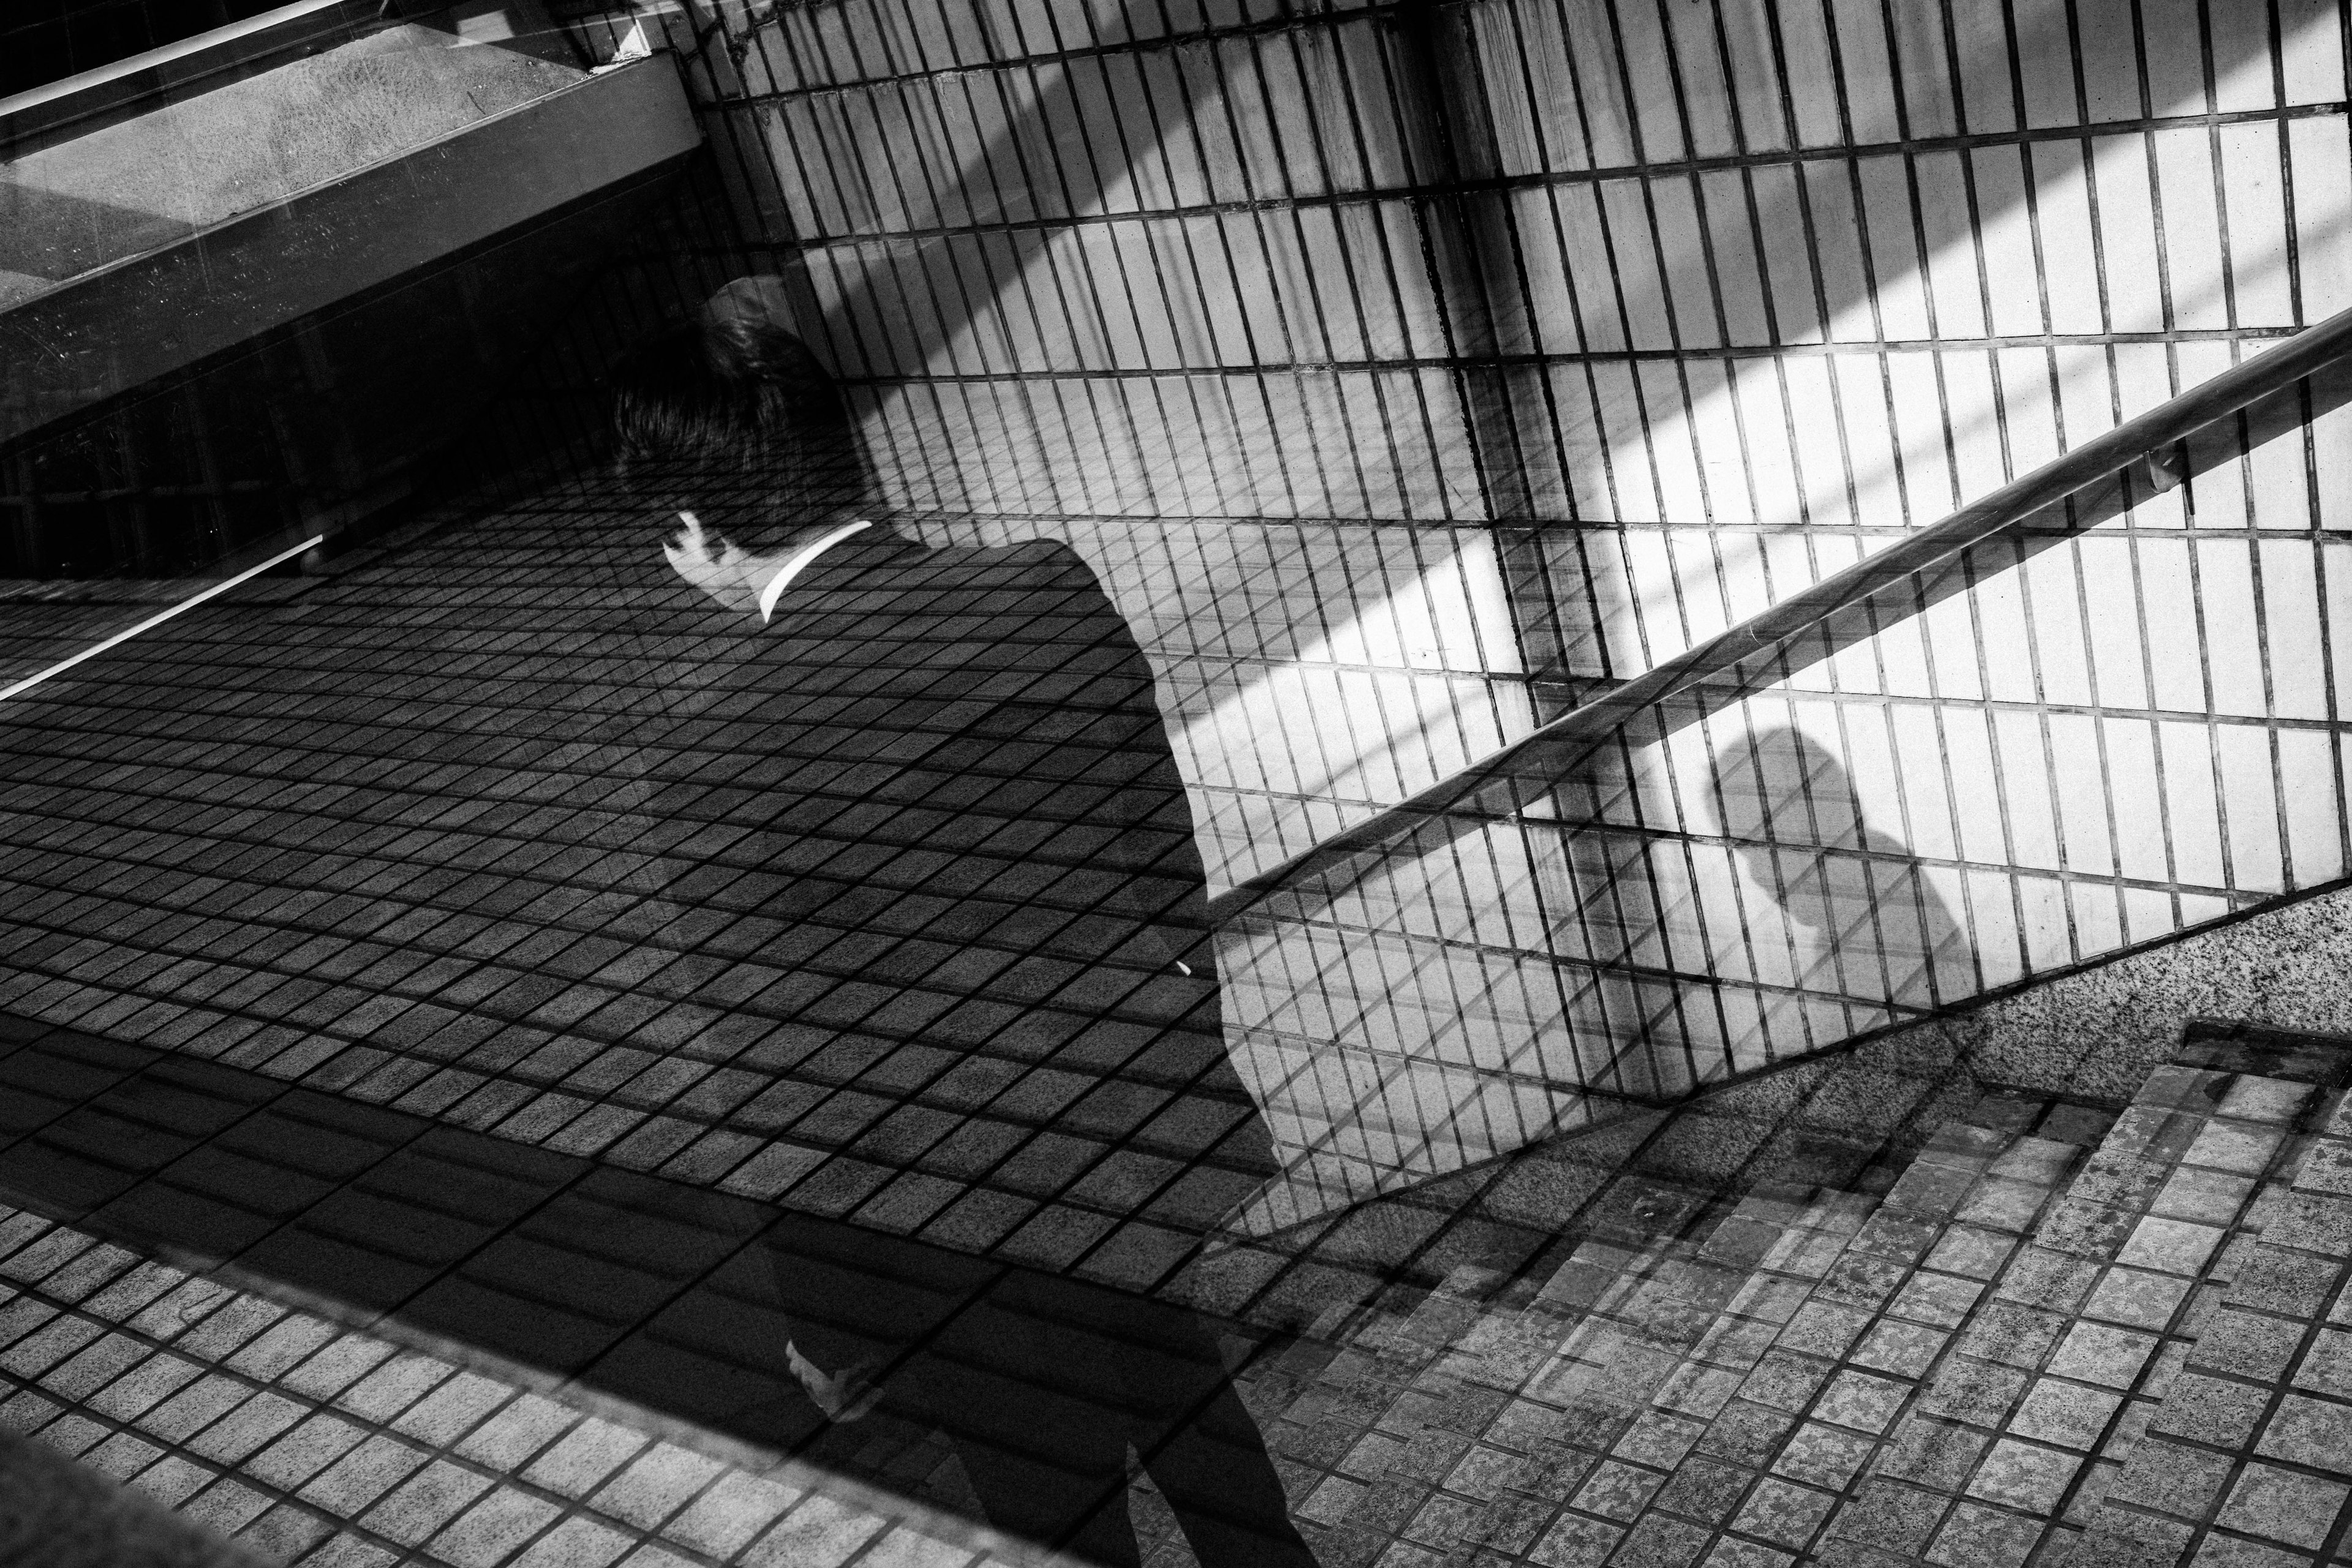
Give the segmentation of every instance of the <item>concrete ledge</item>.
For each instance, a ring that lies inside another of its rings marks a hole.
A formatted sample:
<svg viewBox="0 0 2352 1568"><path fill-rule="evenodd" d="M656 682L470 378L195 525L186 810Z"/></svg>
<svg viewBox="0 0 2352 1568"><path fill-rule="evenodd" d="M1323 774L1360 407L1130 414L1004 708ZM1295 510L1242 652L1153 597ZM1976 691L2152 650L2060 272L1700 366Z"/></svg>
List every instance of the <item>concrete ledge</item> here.
<svg viewBox="0 0 2352 1568"><path fill-rule="evenodd" d="M2287 902L2049 979L1956 1015L1887 1032L1879 1049L1905 1046L1962 1061L1984 1081L2111 1102L2127 1100L2146 1074L2168 1058L2190 1024L2201 1021L2323 1034L2352 1034L2352 886L2339 881Z"/></svg>
<svg viewBox="0 0 2352 1568"><path fill-rule="evenodd" d="M384 284L609 187L680 161L701 142L671 61L658 57L586 79L318 187L96 269L0 314L0 362L8 368L0 394L0 440L11 439Z"/></svg>

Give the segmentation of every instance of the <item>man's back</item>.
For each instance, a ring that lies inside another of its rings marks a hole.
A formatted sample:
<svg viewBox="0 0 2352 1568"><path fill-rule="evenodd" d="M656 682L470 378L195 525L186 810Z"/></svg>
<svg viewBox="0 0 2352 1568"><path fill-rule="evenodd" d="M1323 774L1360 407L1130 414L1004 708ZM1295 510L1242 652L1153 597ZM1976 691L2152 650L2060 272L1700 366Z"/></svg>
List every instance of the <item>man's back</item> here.
<svg viewBox="0 0 2352 1568"><path fill-rule="evenodd" d="M1273 1168L1270 1141L1223 1053L1188 802L1173 763L1146 658L1081 559L1059 543L931 551L883 534L828 550L794 582L764 627L740 621L741 640L710 674L725 687L697 708L698 745L723 747L742 760L717 787L738 796L723 819L750 829L672 881L673 899L735 916L710 946L736 961L721 983L747 1007L790 1021L795 1079L845 1087L779 1131L832 1144L863 1165L820 1210L851 1214L892 1173L930 1202L968 1183L997 1194L958 1230L966 1246L1043 1206L1084 1208L1013 1247L1023 1260L1063 1267L1149 1209L1148 1240L1111 1278L1143 1286ZM924 1216L893 1209L894 1228ZM704 787L722 770L697 766Z"/></svg>

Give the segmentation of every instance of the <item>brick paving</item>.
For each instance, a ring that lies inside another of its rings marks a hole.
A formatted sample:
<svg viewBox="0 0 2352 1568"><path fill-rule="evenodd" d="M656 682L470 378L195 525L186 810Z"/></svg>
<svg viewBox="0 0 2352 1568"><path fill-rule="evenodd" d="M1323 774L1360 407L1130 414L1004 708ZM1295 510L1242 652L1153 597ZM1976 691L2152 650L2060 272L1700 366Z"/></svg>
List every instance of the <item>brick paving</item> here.
<svg viewBox="0 0 2352 1568"><path fill-rule="evenodd" d="M806 603L757 637L672 574L640 516L590 480L313 580L257 582L0 708L0 1006L46 1022L210 1058L366 1102L985 1255L1149 1289L1169 1279L1212 1226L1274 1169L1267 1134L1224 1057L1213 973L1196 915L1202 873L1146 661L1082 564L1052 544L912 553L854 540L813 568ZM53 642L32 615L10 622L33 657Z"/></svg>
<svg viewBox="0 0 2352 1568"><path fill-rule="evenodd" d="M1622 1525L1623 1553L1668 1557L1722 1538L1728 1553L1761 1563L1780 1563L1809 1546L1862 1479L1869 1456L1904 1408L1917 1398L1926 1370L1984 1291L1986 1278L2032 1226L2084 1152L2078 1140L2098 1125L2063 1110L2036 1124L2054 1137L1963 1123L1945 1127L1810 1289L1788 1289L1769 1332L1719 1374L1714 1388L1676 1413L1689 1458L1650 1468L1640 1500L1577 1532L1593 1562L1604 1561Z"/></svg>
<svg viewBox="0 0 2352 1568"><path fill-rule="evenodd" d="M2343 1560L2352 1491L2352 1102L2339 1098L2264 1226L2204 1321L2158 1410L2068 1561L2081 1568L2165 1568L2179 1563L2256 1564L2274 1568Z"/></svg>
<svg viewBox="0 0 2352 1568"><path fill-rule="evenodd" d="M254 1072L28 1025L0 1034L0 1190L27 1195L56 1217L141 1249L158 1249L335 1304L364 1328L391 1324L492 1355L510 1376L614 1398L770 1454L801 1456L833 1471L919 1494L943 1464L942 1433L971 1479L991 1483L950 1501L1053 1543L1108 1516L1124 1521L1129 1442L1156 1479L1217 1474L1214 1497L1192 1492L1188 1526L1254 1540L1275 1522L1250 1511L1250 1478L1278 1487L1227 1381L1227 1367L1247 1363L1265 1336L1079 1280L1018 1268L294 1087ZM806 1396L792 1364L797 1352L833 1371L870 1363L881 1411L860 1424L829 1424ZM1024 1499L1043 1499L1026 1521L1006 1517Z"/></svg>
<svg viewBox="0 0 2352 1568"><path fill-rule="evenodd" d="M1830 1520L1822 1561L1860 1564L1932 1563L2010 1568L2024 1563L2056 1527L2075 1528L2111 1484L2204 1322L2215 1280L2225 1279L2263 1220L2263 1181L2290 1152L2289 1133L2317 1091L2308 1081L2198 1067L2196 1048L2152 1074L2083 1171L1992 1279L1984 1305L1968 1317L1916 1402L1873 1458L1871 1481Z"/></svg>
<svg viewBox="0 0 2352 1568"><path fill-rule="evenodd" d="M2184 1365L2201 1366L2222 1293L2279 1276L2259 1261L2301 1146L2294 1133L2352 1062L2340 1047L2192 1038L2119 1120L2083 1108L1992 1099L1938 1134L1881 1202L1835 1191L1713 1206L1660 1190L1636 1246L1586 1239L1542 1288L1496 1297L1474 1268L1441 1289L1342 1324L1244 1376L1321 1559L1328 1564L1755 1565L1935 1563L1949 1568L2109 1560L2073 1554L2098 1502L2134 1473L2125 1468ZM2333 1508L2306 1452L2296 1490L2258 1467L2246 1494ZM1679 1200L1684 1226L1658 1223Z"/></svg>
<svg viewBox="0 0 2352 1568"><path fill-rule="evenodd" d="M1325 1568L1619 1564L2137 1563L2158 1526L2243 1555L2252 1547L2321 1562L2347 1489L2326 1425L2352 1398L2335 1375L2345 1266L2332 1246L2352 1166L2352 1116L2298 1166L2296 1132L2350 1060L2338 1050L2191 1040L2123 1116L1993 1094L1940 1131L1878 1199L1850 1184L1733 1188L1619 1167L1563 1216L1553 1247L1517 1271L1462 1264L1439 1285L1338 1298L1294 1338L1227 1326L1227 1354L1300 1527ZM627 1355L581 1362L524 1317L449 1314L368 1293L406 1278L382 1263L339 1276L258 1250L219 1279L55 1221L18 1214L1 1227L0 1377L19 1390L0 1418L287 1559L312 1563L973 1563L1026 1550L989 1531L951 1445L887 1425L789 1459L775 1427L686 1400L670 1351L632 1384ZM537 1247L541 1308L583 1303L562 1253L644 1274L676 1247L646 1230L598 1246L598 1229L646 1218L646 1199L596 1201L616 1179L747 1208L749 1201L311 1092L218 1065L21 1026L0 1065L13 1085L0 1181L85 1192L90 1227L192 1233L184 1203L243 1158L281 1173L275 1227L362 1241L367 1222L323 1221L286 1157L347 1162L333 1189L378 1205L374 1246L389 1253L401 1227L381 1206L427 1193L393 1156L436 1160L438 1178L564 1162L550 1196L588 1205L571 1221L550 1201L500 1234ZM1176 1512L1144 1479L1129 1509L1150 1568L1194 1568ZM691 1536L696 1497L743 1489L775 1506L726 1535ZM409 1266L509 1291L521 1278L411 1247ZM135 1147L148 1163L102 1191L86 1164ZM640 1342L682 1347L675 1308L640 1311ZM448 1235L455 1213L499 1224L471 1188L416 1235ZM2209 1412L2259 1394L2242 1434L2217 1436ZM739 1349L709 1386L748 1375L740 1316L718 1325ZM864 1268L898 1241L840 1227ZM81 1110L131 1117L114 1131L59 1110L70 1088ZM729 1297L728 1269L686 1259L706 1290Z"/></svg>
<svg viewBox="0 0 2352 1568"><path fill-rule="evenodd" d="M1993 1099L1979 1112L2001 1125L1950 1130L1923 1154L1881 1205L1857 1191L1786 1188L1728 1198L1632 1173L1618 1179L1549 1273L1505 1285L1469 1267L1442 1289L1329 1325L1243 1379L1325 1563L1430 1568L1438 1563L1645 1562L1718 1513L1806 1414L1781 1475L1766 1479L1737 1525L1745 1535L1773 1534L1772 1509L1813 1495L1815 1523L1852 1471L1832 1477L1838 1453L1866 1453L1873 1392L1884 1384L1883 1333L1844 1358L1829 1345L1840 1322L1869 1321L1842 1299L1870 1288L1930 1212L1976 1238L2033 1215L2080 1151L2076 1143L2026 1134L2026 1126L2073 1138L2094 1136L2105 1118L2072 1108ZM1914 1313L1924 1310L1952 1256L1948 1248L1902 1300Z"/></svg>
<svg viewBox="0 0 2352 1568"><path fill-rule="evenodd" d="M394 1563L524 1568L829 1568L854 1559L883 1568L968 1568L1059 1561L940 1510L906 1503L792 1463L752 1462L699 1432L559 1387L528 1388L467 1363L467 1354L441 1355L220 1283L16 1209L0 1209L0 1425L31 1436L276 1561L322 1568L387 1568Z"/></svg>

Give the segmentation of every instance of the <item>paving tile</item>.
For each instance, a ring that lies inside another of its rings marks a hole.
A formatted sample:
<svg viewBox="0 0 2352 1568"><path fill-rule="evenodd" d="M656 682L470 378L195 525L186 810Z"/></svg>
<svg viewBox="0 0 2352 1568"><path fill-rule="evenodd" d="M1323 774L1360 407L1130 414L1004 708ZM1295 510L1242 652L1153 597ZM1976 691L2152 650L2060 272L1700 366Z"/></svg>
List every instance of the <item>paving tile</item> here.
<svg viewBox="0 0 2352 1568"><path fill-rule="evenodd" d="M513 1568L608 1568L637 1544L633 1537L583 1515L565 1519L513 1560Z"/></svg>
<svg viewBox="0 0 2352 1568"><path fill-rule="evenodd" d="M783 1568L787 1565L845 1563L885 1528L881 1521L822 1496L806 1497L736 1559L749 1568Z"/></svg>
<svg viewBox="0 0 2352 1568"><path fill-rule="evenodd" d="M2352 1405L2292 1394L2285 1395L2263 1428L2255 1450L2262 1455L2322 1469L2337 1469L2352 1451Z"/></svg>
<svg viewBox="0 0 2352 1568"><path fill-rule="evenodd" d="M511 1490L494 1489L425 1542L426 1551L462 1568L494 1568L563 1515L555 1502Z"/></svg>
<svg viewBox="0 0 2352 1568"><path fill-rule="evenodd" d="M344 1518L352 1518L425 1463L427 1456L403 1443L379 1436L367 1438L299 1489L301 1496Z"/></svg>
<svg viewBox="0 0 2352 1568"><path fill-rule="evenodd" d="M2137 1381L2157 1342L2153 1336L2106 1324L2079 1322L2067 1331L2047 1366L2052 1374L2117 1389L2127 1388Z"/></svg>
<svg viewBox="0 0 2352 1568"><path fill-rule="evenodd" d="M2326 1541L2352 1487L2259 1462L2246 1465L2214 1521L2227 1529L2286 1545L2315 1550Z"/></svg>
<svg viewBox="0 0 2352 1568"><path fill-rule="evenodd" d="M1955 1507L1927 1553L1927 1561L1953 1568L2021 1568L2040 1539L2041 1530L2033 1519L1973 1504L1962 1503Z"/></svg>
<svg viewBox="0 0 2352 1568"><path fill-rule="evenodd" d="M1801 1551L1817 1535L1835 1500L1835 1493L1769 1477L1758 1480L1732 1525L1736 1531L1791 1551Z"/></svg>
<svg viewBox="0 0 2352 1568"><path fill-rule="evenodd" d="M2067 1485L2073 1480L2082 1463L2080 1455L2013 1438L2002 1438L1992 1446L1968 1488L1970 1495L2046 1518L2054 1512Z"/></svg>
<svg viewBox="0 0 2352 1568"><path fill-rule="evenodd" d="M1599 1568L1616 1549L1625 1533L1622 1527L1604 1521L1564 1515L1529 1555L1545 1568Z"/></svg>
<svg viewBox="0 0 2352 1568"><path fill-rule="evenodd" d="M531 1462L522 1473L526 1479L565 1495L584 1497L622 1465L646 1447L642 1434L593 1416L575 1427Z"/></svg>

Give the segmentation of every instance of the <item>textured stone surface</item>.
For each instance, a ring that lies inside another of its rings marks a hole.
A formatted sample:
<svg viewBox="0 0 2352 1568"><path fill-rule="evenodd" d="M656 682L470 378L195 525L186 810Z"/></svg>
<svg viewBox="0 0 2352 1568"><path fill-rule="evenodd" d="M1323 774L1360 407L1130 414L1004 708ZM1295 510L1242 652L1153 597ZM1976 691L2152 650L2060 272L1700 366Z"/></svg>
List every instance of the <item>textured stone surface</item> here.
<svg viewBox="0 0 2352 1568"><path fill-rule="evenodd" d="M2352 1146L2352 1102L2339 1100L2240 1269L2184 1353L2182 1370L2082 1543L2088 1561L2135 1561L2163 1568L2183 1560L2186 1542L2201 1533L2206 1542L2196 1560L2261 1562L2284 1567L2317 1562L2346 1528L2345 1504L2352 1493L2352 1381L2346 1378L2347 1323L2352 1323L2352 1272L2339 1228L2352 1220L2352 1200L2336 1190Z"/></svg>
<svg viewBox="0 0 2352 1568"><path fill-rule="evenodd" d="M21 277L13 286L0 279L0 306L28 297L52 283L174 239L453 132L583 77L583 72L500 48L457 46L456 36L416 26L399 26L0 164L0 268Z"/></svg>
<svg viewBox="0 0 2352 1568"><path fill-rule="evenodd" d="M118 1486L100 1469L71 1464L65 1457L0 1425L0 1562L53 1568L263 1568L268 1545L260 1542L233 1542L188 1513L176 1514L142 1491Z"/></svg>
<svg viewBox="0 0 2352 1568"><path fill-rule="evenodd" d="M2242 920L2093 965L1982 1005L1956 1017L1913 1026L1892 1036L1963 1061L1983 1079L2037 1092L2077 1094L2116 1101L2129 1098L2147 1073L2165 1059L2186 1024L2200 1018L2326 1033L2352 1031L2352 892L2334 891L2263 910Z"/></svg>
<svg viewBox="0 0 2352 1568"><path fill-rule="evenodd" d="M856 1553L942 1568L1057 1561L947 1514L683 1432L605 1400L590 1408L567 1391L534 1392L440 1356L211 1281L16 1210L0 1210L0 1560L68 1568L254 1568L266 1560L328 1566L410 1562L459 1568L595 1568L625 1559L644 1568L775 1563L829 1568Z"/></svg>

